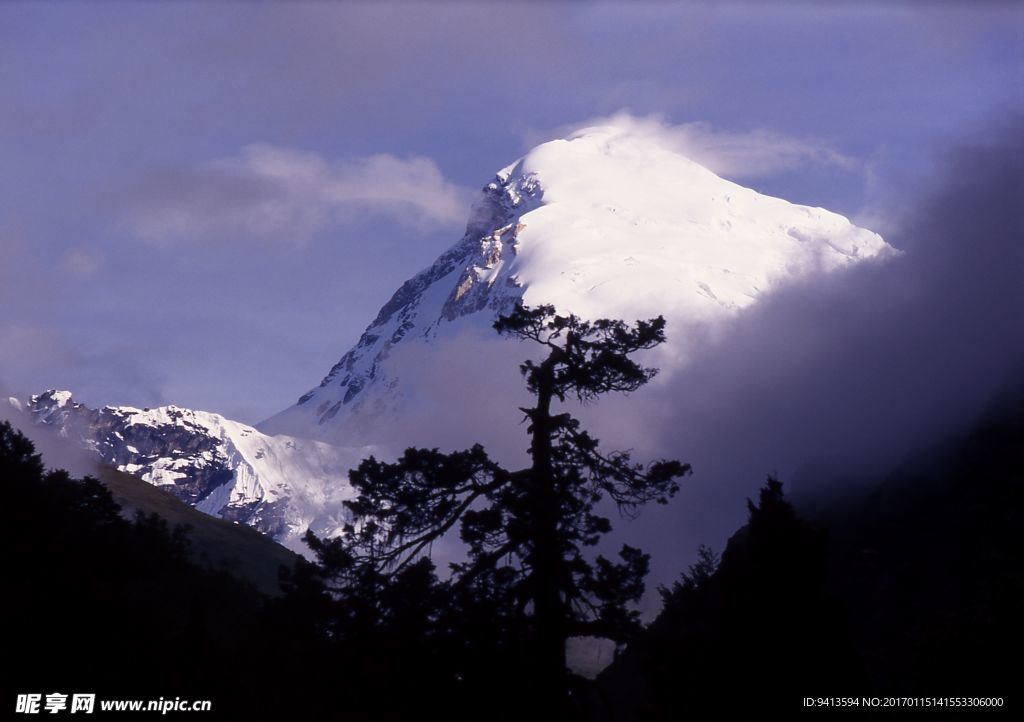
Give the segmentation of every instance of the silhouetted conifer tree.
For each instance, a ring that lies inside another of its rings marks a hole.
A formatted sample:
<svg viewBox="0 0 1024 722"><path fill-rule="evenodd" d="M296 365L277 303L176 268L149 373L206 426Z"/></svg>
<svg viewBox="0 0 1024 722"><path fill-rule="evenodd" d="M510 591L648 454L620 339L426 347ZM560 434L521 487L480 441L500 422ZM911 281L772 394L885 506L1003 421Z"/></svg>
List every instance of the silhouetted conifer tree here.
<svg viewBox="0 0 1024 722"><path fill-rule="evenodd" d="M599 501L608 497L622 513L633 514L647 502L664 503L678 490L677 480L689 472L689 466L677 461L658 461L646 467L633 462L627 452L604 452L571 414L554 407L572 397L585 403L611 391L632 392L650 380L656 371L637 364L630 355L664 342L664 318L642 321L631 327L613 320L584 321L572 315L557 315L551 305L531 309L520 306L494 324L499 333L544 346L547 356L538 363L527 361L520 367L536 403L523 411L528 421L530 466L513 472L493 462L480 445L454 453L409 448L395 464L368 458L349 477L359 496L347 503L356 520L339 543L311 541L314 549L351 587L384 589L417 567L435 542L456 528L467 549L467 561L453 565L453 575L444 592L464 634L466 620L491 617L487 643L502 648L505 661L518 652L519 670L528 684L516 694L547 720L562 714L568 683L565 646L569 637L590 635L622 641L639 628L637 613L629 607L643 592L649 557L638 549L623 545L618 562L584 552L611 529L611 521L594 510ZM374 593L381 606L372 613L380 615L390 602Z"/></svg>

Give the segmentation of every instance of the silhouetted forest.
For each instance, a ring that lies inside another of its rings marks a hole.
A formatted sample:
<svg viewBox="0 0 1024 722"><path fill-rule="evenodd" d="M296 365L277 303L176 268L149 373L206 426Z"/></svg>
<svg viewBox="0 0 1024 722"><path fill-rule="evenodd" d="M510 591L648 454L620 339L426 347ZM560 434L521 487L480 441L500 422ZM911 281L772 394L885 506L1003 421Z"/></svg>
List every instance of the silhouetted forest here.
<svg viewBox="0 0 1024 722"><path fill-rule="evenodd" d="M719 556L704 548L697 563L661 594L665 606L655 621L634 633L615 662L594 682L565 674L568 701L560 713L538 708L534 691L537 649L525 616L507 603L510 578L501 572L482 576L479 584L455 585L422 556L391 576L372 566L354 568L343 545L310 539L321 560L284 571L284 594L271 597L226 573L203 566L190 551L189 531L143 513L127 521L100 482L45 470L31 443L7 424L0 425L0 482L7 512L2 529L7 578L3 636L8 670L3 682L6 705L20 692L91 692L115 698L181 697L213 699L212 718L397 720L441 716L448 720L537 719L623 720L736 719L754 713L800 714L804 696L873 695L1005 696L1008 712L1016 706L1024 601L1024 545L1020 542L1024 480L1024 396L1007 396L972 432L910 459L862 503L838 507L803 520L772 479L749 504L749 524L735 533ZM925 718L961 718L951 709Z"/></svg>

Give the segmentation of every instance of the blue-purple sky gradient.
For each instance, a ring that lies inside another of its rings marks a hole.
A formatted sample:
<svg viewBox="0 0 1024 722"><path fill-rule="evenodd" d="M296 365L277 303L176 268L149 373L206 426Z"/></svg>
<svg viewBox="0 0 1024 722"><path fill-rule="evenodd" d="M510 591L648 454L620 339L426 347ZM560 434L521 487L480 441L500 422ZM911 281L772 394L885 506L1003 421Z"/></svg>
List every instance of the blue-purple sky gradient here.
<svg viewBox="0 0 1024 722"><path fill-rule="evenodd" d="M840 4L805 2L760 9L754 4L476 3L401 4L99 3L3 3L0 11L0 386L19 395L65 386L90 405L177 403L254 423L290 404L332 366L398 285L460 237L471 196L499 168L566 126L625 110L676 125L696 123L708 139L737 138L768 147L770 163L758 163L749 152L733 170L736 180L767 193L837 211L883 233L942 166L944 148L985 133L993 121L1020 108L1024 97L1024 7L1020 3Z"/></svg>

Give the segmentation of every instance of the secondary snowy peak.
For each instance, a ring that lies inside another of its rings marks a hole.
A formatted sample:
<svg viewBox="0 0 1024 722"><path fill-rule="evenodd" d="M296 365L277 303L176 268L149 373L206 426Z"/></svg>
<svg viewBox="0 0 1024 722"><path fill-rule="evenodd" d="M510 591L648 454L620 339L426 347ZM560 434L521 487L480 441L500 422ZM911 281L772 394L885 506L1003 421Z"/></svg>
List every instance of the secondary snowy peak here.
<svg viewBox="0 0 1024 722"><path fill-rule="evenodd" d="M370 452L366 449L343 449L318 442L284 436L269 437L250 427L216 414L170 406L148 409L109 406L95 410L73 401L71 392L53 390L31 397L25 407L35 423L51 427L61 435L96 453L104 462L162 488L207 513L249 525L281 541L294 541L310 527L320 534L335 535L344 523L342 501L352 495L345 472Z"/></svg>
<svg viewBox="0 0 1024 722"><path fill-rule="evenodd" d="M629 320L664 315L669 323L669 341L659 364L684 363L684 329L732 315L773 290L811 274L831 272L892 250L877 234L857 227L838 214L763 195L729 181L661 144L655 136L616 126L602 126L543 144L495 175L474 206L463 238L433 264L406 282L383 307L357 343L299 403L260 425L263 430L339 440L383 412L400 411L403 401L418 396L412 382L401 378L391 359L396 349L423 343L436 345L468 331L489 335L492 321L520 300L529 305L552 304L561 312L572 312L587 318L611 317ZM510 364L521 360L510 353Z"/></svg>

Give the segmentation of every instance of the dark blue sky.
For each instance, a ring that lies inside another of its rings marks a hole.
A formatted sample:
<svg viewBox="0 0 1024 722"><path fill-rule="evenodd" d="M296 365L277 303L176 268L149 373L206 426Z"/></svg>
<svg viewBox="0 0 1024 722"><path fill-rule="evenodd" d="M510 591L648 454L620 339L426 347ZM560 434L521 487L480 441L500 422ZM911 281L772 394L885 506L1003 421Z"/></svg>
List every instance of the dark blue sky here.
<svg viewBox="0 0 1024 722"><path fill-rule="evenodd" d="M681 129L729 178L796 202L826 206L884 234L904 202L940 168L941 150L985 129L992 118L1020 107L1024 92L1024 6L1020 3L793 3L760 10L755 4L667 3L383 3L262 4L212 3L3 3L0 13L0 386L17 395L66 386L91 405L172 403L215 411L252 423L282 408L323 376L398 285L460 237L471 193L528 147L575 125L625 110Z"/></svg>

